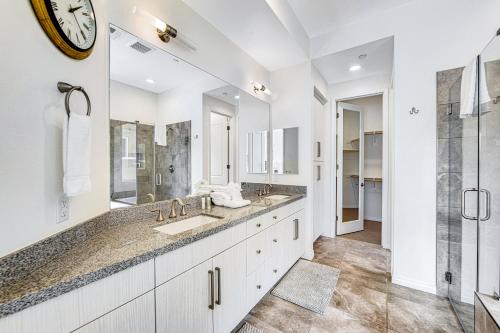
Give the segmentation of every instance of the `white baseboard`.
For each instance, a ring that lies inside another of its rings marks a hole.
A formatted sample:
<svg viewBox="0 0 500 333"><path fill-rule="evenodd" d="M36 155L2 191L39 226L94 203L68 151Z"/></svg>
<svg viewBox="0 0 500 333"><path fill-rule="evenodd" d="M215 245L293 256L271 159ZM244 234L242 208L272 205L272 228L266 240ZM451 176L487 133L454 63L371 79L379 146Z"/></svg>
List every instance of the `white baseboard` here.
<svg viewBox="0 0 500 333"><path fill-rule="evenodd" d="M419 281L393 276L392 279L392 283L413 289L419 290L422 291L433 294L436 294L436 285L434 284L429 284L423 283Z"/></svg>

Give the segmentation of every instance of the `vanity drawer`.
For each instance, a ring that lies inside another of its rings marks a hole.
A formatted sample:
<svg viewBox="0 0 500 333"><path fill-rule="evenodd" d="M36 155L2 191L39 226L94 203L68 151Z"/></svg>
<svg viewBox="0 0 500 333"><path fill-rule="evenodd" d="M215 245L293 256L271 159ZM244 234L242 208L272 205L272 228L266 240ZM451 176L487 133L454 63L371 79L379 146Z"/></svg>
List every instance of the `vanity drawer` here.
<svg viewBox="0 0 500 333"><path fill-rule="evenodd" d="M268 269L269 265L265 264L247 277L247 312L249 312L262 298L269 291L270 285L270 278Z"/></svg>
<svg viewBox="0 0 500 333"><path fill-rule="evenodd" d="M269 251L268 232L261 232L247 240L247 275L252 273L264 264L266 260L270 255Z"/></svg>
<svg viewBox="0 0 500 333"><path fill-rule="evenodd" d="M255 218L246 222L247 237L253 236L254 235L264 230L270 226L272 225L272 220L264 218L267 215L263 215Z"/></svg>
<svg viewBox="0 0 500 333"><path fill-rule="evenodd" d="M282 220L296 212L304 208L304 200L301 200L294 202L274 210L261 216L262 220L261 223L268 226L272 225Z"/></svg>

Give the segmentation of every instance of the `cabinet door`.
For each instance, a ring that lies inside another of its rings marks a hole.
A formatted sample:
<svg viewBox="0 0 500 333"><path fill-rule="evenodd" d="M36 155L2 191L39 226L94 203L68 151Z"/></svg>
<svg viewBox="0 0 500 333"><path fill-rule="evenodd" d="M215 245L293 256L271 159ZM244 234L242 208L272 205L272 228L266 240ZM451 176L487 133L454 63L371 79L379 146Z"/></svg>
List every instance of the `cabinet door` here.
<svg viewBox="0 0 500 333"><path fill-rule="evenodd" d="M155 333L155 321L154 310L155 306L154 299L154 291L151 291L146 294L137 298L130 302L118 308L73 332L79 333Z"/></svg>
<svg viewBox="0 0 500 333"><path fill-rule="evenodd" d="M326 112L324 111L324 107L315 97L313 101L314 123L314 158L315 161L324 161L325 139L326 133L325 126L327 120L325 116Z"/></svg>
<svg viewBox="0 0 500 333"><path fill-rule="evenodd" d="M242 242L213 258L213 266L215 274L215 308L213 313L214 325L214 333L221 333L231 332L247 313L246 308L246 243Z"/></svg>
<svg viewBox="0 0 500 333"><path fill-rule="evenodd" d="M274 225L270 230L270 234L269 241L271 249L271 258L269 267L271 271L271 275L270 282L273 286L286 271L288 269L287 264L286 254L287 250L287 242L286 235L287 219Z"/></svg>
<svg viewBox="0 0 500 333"><path fill-rule="evenodd" d="M304 210L301 210L293 215L292 218L293 235L292 240L292 248L291 250L294 254L294 262L300 258L304 254L305 244L304 239L305 241L305 217Z"/></svg>
<svg viewBox="0 0 500 333"><path fill-rule="evenodd" d="M175 333L179 332L188 333L211 332L213 328L212 311L208 306L213 302L211 297L212 291L213 281L212 259L210 259L156 288L156 318L157 332L162 333Z"/></svg>

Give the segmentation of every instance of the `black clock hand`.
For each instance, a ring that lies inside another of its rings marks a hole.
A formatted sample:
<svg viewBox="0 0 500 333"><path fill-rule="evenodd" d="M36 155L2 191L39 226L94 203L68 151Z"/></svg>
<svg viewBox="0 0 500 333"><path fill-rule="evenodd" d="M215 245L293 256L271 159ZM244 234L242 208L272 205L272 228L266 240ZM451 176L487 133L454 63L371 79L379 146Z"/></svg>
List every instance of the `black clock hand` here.
<svg viewBox="0 0 500 333"><path fill-rule="evenodd" d="M70 4L70 8L69 12L72 13L82 8L84 6L80 6L73 8L72 9Z"/></svg>
<svg viewBox="0 0 500 333"><path fill-rule="evenodd" d="M79 28L83 38L86 40L86 38L82 28L81 27L79 22L75 14L75 11L81 8L81 6L79 7L72 8L71 4L70 7L69 12L72 13Z"/></svg>

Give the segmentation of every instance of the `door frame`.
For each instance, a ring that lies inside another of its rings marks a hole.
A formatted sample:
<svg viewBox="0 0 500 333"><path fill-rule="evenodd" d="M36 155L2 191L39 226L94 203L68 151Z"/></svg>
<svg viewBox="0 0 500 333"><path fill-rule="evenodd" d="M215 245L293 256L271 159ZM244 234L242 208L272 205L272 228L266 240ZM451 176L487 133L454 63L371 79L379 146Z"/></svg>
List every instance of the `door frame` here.
<svg viewBox="0 0 500 333"><path fill-rule="evenodd" d="M362 108L356 105L343 102L337 102L337 131L339 132L337 138L337 163L338 167L336 171L337 192L336 203L337 214L336 219L336 235L341 235L364 230L364 146L364 113ZM343 154L344 144L343 140L338 139L343 135L344 131L343 128L344 110L346 110L359 113L359 135L358 170L359 179L358 186L358 216L357 220L343 222L343 210L344 204L343 199L344 187L343 188L344 177L343 171L344 161ZM343 130L338 131L339 127ZM342 154L342 158L338 157ZM339 110L342 109L342 114ZM340 142L343 144L338 144Z"/></svg>
<svg viewBox="0 0 500 333"><path fill-rule="evenodd" d="M375 89L364 94L355 95L337 96L332 97L332 111L331 131L332 135L331 146L332 162L330 187L333 197L332 201L336 202L336 197L337 183L336 179L337 147L336 143L337 127L337 120L336 116L337 110L333 108L338 102L347 102L351 100L367 97L382 95L383 101L383 148L382 175L383 179L382 194L382 247L386 249L393 249L393 212L392 187L393 185L392 176L394 160L392 150L389 148L393 147L393 126L394 90L390 87L382 89ZM332 205L331 213L332 229L332 237L336 237L336 218L337 214L336 205Z"/></svg>

